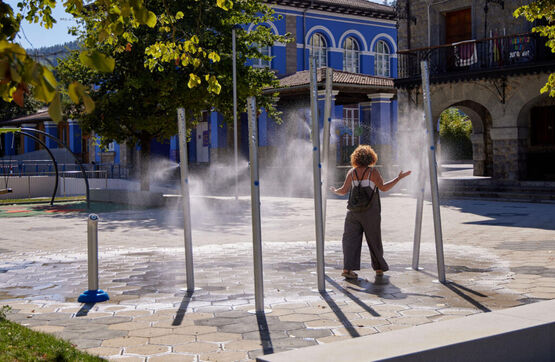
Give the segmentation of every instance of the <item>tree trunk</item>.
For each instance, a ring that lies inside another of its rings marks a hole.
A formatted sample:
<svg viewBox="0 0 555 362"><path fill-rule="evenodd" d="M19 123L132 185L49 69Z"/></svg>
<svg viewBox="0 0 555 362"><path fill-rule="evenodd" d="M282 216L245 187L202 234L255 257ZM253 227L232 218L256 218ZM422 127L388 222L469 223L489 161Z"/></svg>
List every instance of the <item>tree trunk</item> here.
<svg viewBox="0 0 555 362"><path fill-rule="evenodd" d="M140 149L140 191L150 191L150 174L149 170L150 162L150 139L141 139L140 144L141 148Z"/></svg>

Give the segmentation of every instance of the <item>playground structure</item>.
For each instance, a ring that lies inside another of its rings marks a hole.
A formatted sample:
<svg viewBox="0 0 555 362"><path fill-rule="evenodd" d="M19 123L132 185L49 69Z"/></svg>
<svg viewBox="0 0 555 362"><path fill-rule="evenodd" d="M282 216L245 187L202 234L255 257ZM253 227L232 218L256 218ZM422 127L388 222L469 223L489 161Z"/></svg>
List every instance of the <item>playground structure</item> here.
<svg viewBox="0 0 555 362"><path fill-rule="evenodd" d="M59 139L43 131L32 128L0 128L0 134L7 133L21 134L23 136L31 138L37 142L46 150L50 157L54 166L55 174L55 184L50 203L50 205L53 205L58 190L59 180L59 171L57 162L52 152L40 138L31 133L34 132L49 138L51 139L68 151L74 159L76 164L79 166L81 173L85 182L87 207L90 207L90 192L88 176L81 162L75 154ZM6 176L5 187L6 188L0 189L0 194L5 194L13 192L8 186L8 176ZM12 141L12 149L14 145Z"/></svg>

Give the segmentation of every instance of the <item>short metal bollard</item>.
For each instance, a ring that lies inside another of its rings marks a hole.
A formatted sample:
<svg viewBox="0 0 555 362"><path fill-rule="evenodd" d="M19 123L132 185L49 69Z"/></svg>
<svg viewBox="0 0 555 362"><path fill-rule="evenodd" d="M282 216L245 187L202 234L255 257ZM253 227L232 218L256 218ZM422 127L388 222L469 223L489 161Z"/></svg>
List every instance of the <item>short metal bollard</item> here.
<svg viewBox="0 0 555 362"><path fill-rule="evenodd" d="M82 293L78 298L78 302L85 303L92 303L101 302L109 300L108 294L102 290L98 288L99 281L98 280L98 216L95 214L90 214L88 218L87 232L88 236L88 290Z"/></svg>

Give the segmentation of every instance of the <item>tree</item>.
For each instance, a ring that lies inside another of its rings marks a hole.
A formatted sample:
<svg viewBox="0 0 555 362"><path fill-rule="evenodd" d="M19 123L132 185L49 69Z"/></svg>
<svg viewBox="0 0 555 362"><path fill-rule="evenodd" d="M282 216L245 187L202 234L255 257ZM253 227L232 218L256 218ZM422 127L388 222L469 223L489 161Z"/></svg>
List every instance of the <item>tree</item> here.
<svg viewBox="0 0 555 362"><path fill-rule="evenodd" d="M0 99L0 121L5 121L13 119L19 117L36 113L44 104L40 102L32 97L25 97L23 106L16 105L12 102L6 102Z"/></svg>
<svg viewBox="0 0 555 362"><path fill-rule="evenodd" d="M186 110L189 130L203 110L217 110L231 119L232 110L231 39L232 29L235 24L258 24L272 19L272 10L258 1L237 1L232 9L224 10L211 0L181 0L168 4L155 0L147 0L145 5L159 20L157 27L135 27L131 25L123 29L119 35L102 44L103 35L96 25L103 19L103 13L91 10L85 19L81 41L89 51L111 56L116 61L113 72L100 72L84 66L81 60L82 53L75 52L68 58L60 62L57 71L63 84L70 90L83 84L93 86L90 94L95 104L94 112L86 115L86 107L71 105L67 112L68 117L81 119L84 130L93 131L101 136L103 144L114 141L141 145L141 189L148 189L148 166L150 144L153 139L166 140L177 133L176 109L183 106ZM262 89L276 85L275 74L269 69L255 69L246 65L248 58L259 58L263 55L251 44L271 45L276 41L287 41L284 37L274 36L267 27L259 26L249 33L242 29L237 29L237 46L238 98L244 101L247 96L256 95L259 106L263 107L275 118L278 114L274 107L274 96L262 94ZM177 15L170 19L165 16L169 13Z"/></svg>
<svg viewBox="0 0 555 362"><path fill-rule="evenodd" d="M456 108L448 108L440 114L440 140L442 149L442 153L446 159L472 159L472 143L470 137L472 130L472 124L468 116L461 112Z"/></svg>
<svg viewBox="0 0 555 362"><path fill-rule="evenodd" d="M516 17L524 16L529 21L543 23L547 25L540 25L533 27L532 31L548 38L547 45L551 48L552 52L555 52L555 0L536 0L515 10L514 15ZM541 89L541 93L549 92L550 97L555 97L555 73L550 74L546 85Z"/></svg>
<svg viewBox="0 0 555 362"><path fill-rule="evenodd" d="M56 5L57 0L21 0L18 4L19 12L14 12L11 6L0 0L0 97L7 102L13 101L23 107L25 94L33 94L35 98L48 104L50 116L57 121L61 119L61 93L66 89L61 89L50 69L36 61L19 45L13 42L19 30L22 19L50 28L56 22L52 15L52 10ZM164 6L160 18L145 7L143 0L96 0L85 5L84 0L67 0L63 3L66 11L78 19L92 19L89 14L94 13L104 15L93 20L93 25L101 43L114 45L120 37L127 38L129 44L137 40L127 29L146 25L152 28L159 24L159 30L171 29L179 13L169 13L169 6ZM85 65L100 71L109 72L114 68L114 59L96 50L82 49L79 60ZM88 112L92 111L90 98L85 87L75 84L68 90L73 101L88 104L86 108ZM224 10L232 9L233 4L232 0L215 0L216 6ZM206 30L200 28L191 34L183 34L191 38ZM218 88L215 82L209 78L214 90ZM197 78L198 74L193 73Z"/></svg>

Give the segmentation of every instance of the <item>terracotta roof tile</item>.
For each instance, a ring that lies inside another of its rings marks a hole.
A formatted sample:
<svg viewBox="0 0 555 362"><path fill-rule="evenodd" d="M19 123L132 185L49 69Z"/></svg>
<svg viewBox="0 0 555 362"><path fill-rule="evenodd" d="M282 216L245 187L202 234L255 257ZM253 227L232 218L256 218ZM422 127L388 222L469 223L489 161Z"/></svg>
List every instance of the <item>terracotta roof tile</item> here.
<svg viewBox="0 0 555 362"><path fill-rule="evenodd" d="M387 78L363 74L346 72L345 71L333 70L333 83L347 85L362 85L394 88L393 79L391 78ZM285 88L309 85L309 71L305 70L293 74L280 79L280 84L279 88ZM317 72L317 80L319 83L325 80L325 74L326 68L319 68Z"/></svg>

